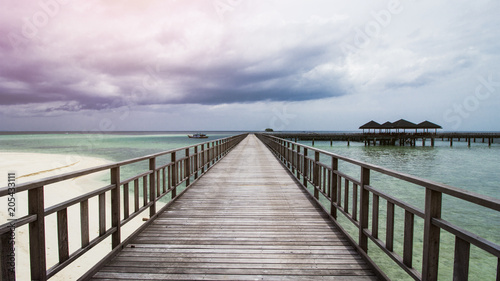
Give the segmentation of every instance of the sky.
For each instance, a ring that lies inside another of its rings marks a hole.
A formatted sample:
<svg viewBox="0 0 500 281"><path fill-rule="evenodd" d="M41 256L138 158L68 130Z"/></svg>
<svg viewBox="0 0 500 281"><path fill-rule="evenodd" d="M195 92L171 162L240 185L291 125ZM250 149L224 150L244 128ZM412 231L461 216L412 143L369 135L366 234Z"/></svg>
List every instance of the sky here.
<svg viewBox="0 0 500 281"><path fill-rule="evenodd" d="M339 1L335 0L134 0L0 0L0 131L84 131L255 130L356 131L360 125L372 120L382 123L403 118L416 123L427 120L441 125L445 131L500 131L500 1L418 0Z"/></svg>

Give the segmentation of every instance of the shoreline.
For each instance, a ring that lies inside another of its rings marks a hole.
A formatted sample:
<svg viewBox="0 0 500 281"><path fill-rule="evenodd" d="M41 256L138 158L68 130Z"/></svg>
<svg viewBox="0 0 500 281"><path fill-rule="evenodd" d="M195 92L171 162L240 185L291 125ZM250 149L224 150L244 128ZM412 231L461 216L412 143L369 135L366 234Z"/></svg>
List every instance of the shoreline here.
<svg viewBox="0 0 500 281"><path fill-rule="evenodd" d="M14 172L16 176L16 185L66 173L112 163L112 161L100 158L67 154L53 154L22 152L0 152L0 173L2 180L0 186L7 186L8 172ZM45 208L52 206L104 186L109 176L107 170L94 174L80 177L52 184L44 188L44 194ZM108 253L107 243L102 243L91 250L81 258L55 275L51 280L76 280L97 262ZM30 280L29 261L28 225L16 228L16 276L18 280ZM49 268L58 262L57 219L55 215L45 217L47 267ZM68 208L68 224L70 253L80 248L80 219L79 204ZM16 219L27 215L27 191L16 195ZM92 219L96 220L98 211L96 202L89 200L89 216L91 220L90 232L92 239L98 235L97 225L92 223ZM0 224L7 222L7 198L3 197L1 203L5 210L0 211Z"/></svg>

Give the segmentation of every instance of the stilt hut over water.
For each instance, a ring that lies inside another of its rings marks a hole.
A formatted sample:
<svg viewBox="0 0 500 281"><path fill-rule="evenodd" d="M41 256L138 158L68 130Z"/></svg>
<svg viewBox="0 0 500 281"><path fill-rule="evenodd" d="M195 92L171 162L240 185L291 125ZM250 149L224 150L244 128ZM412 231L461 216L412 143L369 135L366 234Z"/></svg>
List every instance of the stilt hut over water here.
<svg viewBox="0 0 500 281"><path fill-rule="evenodd" d="M396 129L396 132L399 133L399 129L403 129L403 133L405 133L405 130L408 129L415 129L415 133L417 129L417 125L413 123L403 119L401 119L393 123L393 128Z"/></svg>
<svg viewBox="0 0 500 281"><path fill-rule="evenodd" d="M434 123L427 121L426 121L419 123L417 126L418 129L422 129L423 131L421 132L425 133L429 133L429 129L435 129L435 132L433 133L437 133L437 129L442 129L442 127L441 126Z"/></svg>
<svg viewBox="0 0 500 281"><path fill-rule="evenodd" d="M370 133L370 130L373 129L373 133L375 133L375 130L378 129L380 130L381 129L381 125L378 123L372 120L371 121L359 127L359 129L363 129L363 133L365 133L365 129L368 129L368 133Z"/></svg>
<svg viewBox="0 0 500 281"><path fill-rule="evenodd" d="M393 123L392 123L388 121L384 123L381 126L381 130L384 130L384 133L391 133L391 131L394 127Z"/></svg>
<svg viewBox="0 0 500 281"><path fill-rule="evenodd" d="M392 123L388 121L382 124L382 125L377 122L373 120L359 127L359 129L363 129L363 133L365 133L365 129L369 131L366 133L371 133L372 128L374 134L378 128L379 133L384 133L391 134L393 129L397 131L394 133L406 133L406 129L415 129L415 133L418 133L418 129L422 129L422 133L429 133L429 129L434 129L436 134L438 129L442 129L442 127L436 124L429 121L425 121L418 124L413 123L404 119L399 120ZM400 129L404 130L401 132Z"/></svg>

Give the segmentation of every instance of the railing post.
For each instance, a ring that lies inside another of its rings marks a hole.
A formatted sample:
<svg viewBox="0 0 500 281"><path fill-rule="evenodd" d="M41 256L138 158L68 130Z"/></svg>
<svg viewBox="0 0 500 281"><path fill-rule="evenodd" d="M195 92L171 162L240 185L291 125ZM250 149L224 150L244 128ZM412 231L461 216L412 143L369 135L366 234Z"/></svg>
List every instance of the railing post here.
<svg viewBox="0 0 500 281"><path fill-rule="evenodd" d="M212 165L215 164L217 152L216 154L217 144L217 143L215 140L213 143L212 141L211 150L211 155Z"/></svg>
<svg viewBox="0 0 500 281"><path fill-rule="evenodd" d="M332 168L330 180L331 182L330 201L331 199L331 213L332 217L336 219L337 217L337 209L335 206L334 202L338 201L337 200L337 187L338 189L337 182L338 184L337 174L334 172L338 170L338 158L332 157L332 159L331 168ZM352 199L356 201L356 198Z"/></svg>
<svg viewBox="0 0 500 281"><path fill-rule="evenodd" d="M290 142L287 141L286 144L286 154L287 166L290 170L291 165L290 162L291 162L290 151Z"/></svg>
<svg viewBox="0 0 500 281"><path fill-rule="evenodd" d="M213 160L212 162L214 165L217 161L218 157L218 150L219 146L218 145L218 141L214 141L212 147L213 151L212 160Z"/></svg>
<svg viewBox="0 0 500 281"><path fill-rule="evenodd" d="M285 140L283 140L281 141L282 155L283 162L286 166L287 160L287 156L286 145L287 141Z"/></svg>
<svg viewBox="0 0 500 281"><path fill-rule="evenodd" d="M364 252L368 252L368 237L363 231L368 228L369 206L369 192L365 187L370 184L370 169L363 167L361 169L361 175L360 198L360 209L359 232L359 246Z"/></svg>
<svg viewBox="0 0 500 281"><path fill-rule="evenodd" d="M216 142L217 146L215 147L217 148L216 151L216 160L217 162L220 158L221 152L221 142L220 140Z"/></svg>
<svg viewBox="0 0 500 281"><path fill-rule="evenodd" d="M195 166L193 168L195 171L194 175L194 179L197 179L198 177L199 167L198 150L198 146L195 146L194 149L194 160Z"/></svg>
<svg viewBox="0 0 500 281"><path fill-rule="evenodd" d="M303 184L307 189L307 179L309 163L308 164L307 155L308 149L304 147L304 153L303 151L304 156L303 167Z"/></svg>
<svg viewBox="0 0 500 281"><path fill-rule="evenodd" d="M171 198L172 196L172 198L176 197L177 177L177 171L176 156L176 152L172 152L171 155L171 160L172 164L171 169L172 173L171 171L172 192Z"/></svg>
<svg viewBox="0 0 500 281"><path fill-rule="evenodd" d="M314 184L313 183L314 189L314 197L317 199L319 199L319 195L320 179L320 167L319 163L320 159L320 153L317 151L315 151L315 156L313 168L314 178L313 180Z"/></svg>
<svg viewBox="0 0 500 281"><path fill-rule="evenodd" d="M111 184L114 184L115 186L111 191L111 224L113 228L116 228L116 231L112 235L112 247L113 249L118 246L121 242L121 233L120 214L121 210L120 203L120 166L111 169Z"/></svg>
<svg viewBox="0 0 500 281"><path fill-rule="evenodd" d="M426 188L425 199L424 235L423 248L422 275L422 280L429 281L437 280L438 273L439 257L440 235L440 228L432 224L432 219L441 217L442 194L443 193Z"/></svg>
<svg viewBox="0 0 500 281"><path fill-rule="evenodd" d="M300 173L302 169L301 170L300 163L301 165L300 160L301 160L300 157L300 145L297 145L297 163L296 168L297 166L296 173L297 179L300 180Z"/></svg>
<svg viewBox="0 0 500 281"><path fill-rule="evenodd" d="M201 171L202 175L205 171L205 153L204 144L202 144L201 147L201 163L202 167Z"/></svg>
<svg viewBox="0 0 500 281"><path fill-rule="evenodd" d="M470 243L456 236L455 241L455 251L454 262L453 281L468 281L469 272L470 250ZM497 279L500 278L500 276L497 276Z"/></svg>
<svg viewBox="0 0 500 281"><path fill-rule="evenodd" d="M296 160L295 162L296 156L295 150L295 146L292 142L290 151L291 155L291 171L293 175L295 172Z"/></svg>
<svg viewBox="0 0 500 281"><path fill-rule="evenodd" d="M68 232L68 218L67 209L64 209L57 212L57 218L58 240L58 247L59 259L59 263L63 263L65 261L69 258Z"/></svg>
<svg viewBox="0 0 500 281"><path fill-rule="evenodd" d="M16 247L12 243L14 232L10 231L0 235L1 250L0 255L1 253L1 258L0 263L1 271L0 280L5 281L15 281L16 279L15 266L14 268L15 262L11 259L15 259L15 255L12 251L13 247Z"/></svg>
<svg viewBox="0 0 500 281"><path fill-rule="evenodd" d="M151 172L149 179L149 199L152 204L149 209L150 209L150 218L154 216L156 213L156 205L155 201L156 197L156 186L155 188L156 180L156 158L152 158L150 159L149 160L149 169Z"/></svg>
<svg viewBox="0 0 500 281"><path fill-rule="evenodd" d="M215 142L211 142L209 145L208 155L209 155L208 157L209 161L209 165L210 167L213 163L214 145Z"/></svg>
<svg viewBox="0 0 500 281"><path fill-rule="evenodd" d="M413 251L414 229L414 214L409 211L405 210L404 231L403 257L403 263L407 266L411 268L412 267L413 255Z"/></svg>
<svg viewBox="0 0 500 281"><path fill-rule="evenodd" d="M215 154L216 152L215 162L217 162L220 158L220 141L216 141L216 149Z"/></svg>
<svg viewBox="0 0 500 281"><path fill-rule="evenodd" d="M206 151L207 155L206 159L207 157L206 161L208 165L207 164L207 168L210 168L211 164L211 150L210 143L211 142L207 143L207 147Z"/></svg>
<svg viewBox="0 0 500 281"><path fill-rule="evenodd" d="M29 224L29 235L31 280L47 281L46 270L46 256L45 233L44 199L44 187L42 186L28 191L28 201L29 215L37 215L37 220Z"/></svg>
<svg viewBox="0 0 500 281"><path fill-rule="evenodd" d="M220 140L219 143L219 156L218 160L222 159L223 155L223 140Z"/></svg>
<svg viewBox="0 0 500 281"><path fill-rule="evenodd" d="M188 147L186 150L185 148L185 153L186 159L184 163L185 163L184 168L184 172L185 170L184 176L186 179L186 186L189 186L190 184L190 150Z"/></svg>

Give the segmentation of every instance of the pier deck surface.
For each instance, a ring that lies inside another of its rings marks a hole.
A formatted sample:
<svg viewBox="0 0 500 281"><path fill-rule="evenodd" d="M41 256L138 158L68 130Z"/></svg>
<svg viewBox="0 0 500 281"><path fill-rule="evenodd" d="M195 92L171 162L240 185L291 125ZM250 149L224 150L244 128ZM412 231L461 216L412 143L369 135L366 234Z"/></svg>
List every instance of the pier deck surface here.
<svg viewBox="0 0 500 281"><path fill-rule="evenodd" d="M320 209L314 205L305 192L265 146L254 135L250 135L198 181L113 259L94 275L92 280L376 280L375 274Z"/></svg>

